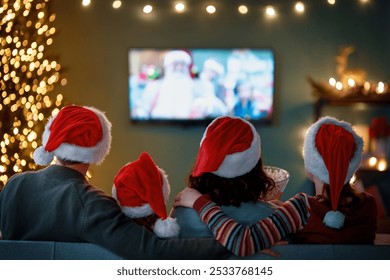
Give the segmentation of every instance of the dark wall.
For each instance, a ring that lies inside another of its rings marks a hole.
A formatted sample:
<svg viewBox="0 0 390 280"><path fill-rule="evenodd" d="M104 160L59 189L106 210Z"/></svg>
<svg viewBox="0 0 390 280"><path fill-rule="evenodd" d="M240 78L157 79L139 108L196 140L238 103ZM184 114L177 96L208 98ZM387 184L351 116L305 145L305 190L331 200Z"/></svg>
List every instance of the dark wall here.
<svg viewBox="0 0 390 280"><path fill-rule="evenodd" d="M205 127L139 126L130 123L128 119L127 80L128 71L127 50L131 47L272 47L276 55L275 111L276 115L273 125L257 127L262 139L263 158L265 163L282 167L290 171L291 179L283 198L287 198L300 190L305 179L301 153L304 132L313 120L313 114L311 89L307 81L308 76L325 80L336 75L335 57L342 46L353 44L357 51L350 56L350 67L367 70L369 80L390 82L390 1L382 0L363 5L354 0L337 1L336 6L331 6L325 1L306 1L306 13L298 17L293 11L291 1L245 1L251 10L244 16L237 12L237 1L216 1L217 14L209 15L204 12L206 1L200 0L186 1L190 8L183 14L173 13L171 1L150 1L155 7L154 14L146 16L140 13L144 1L124 1L120 10L114 10L111 6L111 1L94 1L89 8L81 7L80 0L52 1L57 17L55 22L58 32L51 51L60 55L59 61L65 69L64 75L68 80L68 85L61 89L69 102L97 107L105 111L113 124L113 144L111 152L102 166L93 167L93 183L110 194L113 176L124 163L137 159L142 151L149 151L158 165L168 173L173 194L180 190L196 156L200 139ZM348 108L347 114L345 108L326 108L325 113L356 123L369 123L371 115L384 114L390 115L389 108L385 106L378 110L370 108ZM270 21L264 18L261 10L266 2L275 4L279 11L279 18Z"/></svg>

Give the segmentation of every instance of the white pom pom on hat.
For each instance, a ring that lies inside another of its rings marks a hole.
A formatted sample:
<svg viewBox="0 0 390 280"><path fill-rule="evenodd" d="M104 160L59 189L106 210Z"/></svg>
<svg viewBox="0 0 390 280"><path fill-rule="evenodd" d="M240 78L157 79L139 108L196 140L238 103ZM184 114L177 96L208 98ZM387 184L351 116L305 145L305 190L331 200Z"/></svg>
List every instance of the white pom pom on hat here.
<svg viewBox="0 0 390 280"><path fill-rule="evenodd" d="M223 116L215 119L209 124L204 133L200 143L200 147L192 176L197 177L209 172L224 178L234 178L245 174L251 171L257 164L261 156L261 139L254 126L247 120L237 117L231 117Z"/></svg>
<svg viewBox="0 0 390 280"><path fill-rule="evenodd" d="M345 219L345 215L339 211L328 211L325 215L323 221L323 223L327 226L331 228L340 229L343 227Z"/></svg>
<svg viewBox="0 0 390 280"><path fill-rule="evenodd" d="M130 218L139 218L146 217L154 213L159 217L153 228L154 233L161 238L166 238L177 237L181 231L176 219L167 216L166 203L168 202L170 191L170 187L167 176L163 169L159 168L148 153L143 152L137 160L130 163L121 168L115 177L112 192L113 196L121 207L123 212Z"/></svg>
<svg viewBox="0 0 390 280"><path fill-rule="evenodd" d="M326 226L333 228L339 229L343 227L345 216L337 210L340 196L343 186L348 183L360 165L363 146L363 141L361 137L357 135L349 123L330 117L324 117L320 119L309 128L304 143L304 160L305 168L312 174L322 181L330 186L330 197L332 208L325 216L323 221Z"/></svg>
<svg viewBox="0 0 390 280"><path fill-rule="evenodd" d="M36 163L40 165L47 165L53 160L55 156L65 160L87 163L93 163L100 164L109 152L111 144L111 124L102 111L92 107L85 107L73 105L63 107L55 117L49 119L44 131L42 138L42 146L37 148L34 152L33 157Z"/></svg>

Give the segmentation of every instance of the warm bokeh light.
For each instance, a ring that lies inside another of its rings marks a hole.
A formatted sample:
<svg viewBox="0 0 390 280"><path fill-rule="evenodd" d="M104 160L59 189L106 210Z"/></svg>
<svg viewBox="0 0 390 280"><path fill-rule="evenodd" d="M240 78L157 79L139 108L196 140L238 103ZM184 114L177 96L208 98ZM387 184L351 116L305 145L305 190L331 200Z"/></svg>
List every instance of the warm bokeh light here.
<svg viewBox="0 0 390 280"><path fill-rule="evenodd" d="M336 0L327 0L327 1L330 5L334 5L336 2Z"/></svg>
<svg viewBox="0 0 390 280"><path fill-rule="evenodd" d="M179 2L175 4L175 8L176 12L181 13L185 11L185 4L181 2Z"/></svg>
<svg viewBox="0 0 390 280"><path fill-rule="evenodd" d="M112 5L114 9L117 9L121 7L122 5L122 1L120 0L116 0L114 1L113 1Z"/></svg>
<svg viewBox="0 0 390 280"><path fill-rule="evenodd" d="M387 170L387 161L384 159L380 159L382 160L379 160L377 169L380 171L384 171Z"/></svg>
<svg viewBox="0 0 390 280"><path fill-rule="evenodd" d="M82 0L82 5L85 7L90 5L91 4L91 0Z"/></svg>
<svg viewBox="0 0 390 280"><path fill-rule="evenodd" d="M371 85L370 82L368 82L366 81L363 86L365 91L367 92L371 89Z"/></svg>
<svg viewBox="0 0 390 280"><path fill-rule="evenodd" d="M147 14L151 13L153 11L153 7L150 5L145 5L143 9L143 12Z"/></svg>
<svg viewBox="0 0 390 280"><path fill-rule="evenodd" d="M347 82L349 87L353 87L356 86L356 83L354 79L350 78L349 78Z"/></svg>
<svg viewBox="0 0 390 280"><path fill-rule="evenodd" d="M330 78L329 80L329 84L334 87L335 86L337 81L336 80L335 78Z"/></svg>
<svg viewBox="0 0 390 280"><path fill-rule="evenodd" d="M276 17L276 11L274 7L272 6L267 6L265 12L267 16L268 17L272 18Z"/></svg>
<svg viewBox="0 0 390 280"><path fill-rule="evenodd" d="M379 95L380 94L384 93L385 89L385 84L383 82L379 82L377 86L376 91Z"/></svg>
<svg viewBox="0 0 390 280"><path fill-rule="evenodd" d="M217 11L216 10L215 6L211 5L208 5L206 8L206 10L209 14L213 14Z"/></svg>
<svg viewBox="0 0 390 280"><path fill-rule="evenodd" d="M305 4L304 6L303 2L298 1L295 5L294 8L295 6L295 11L298 13L303 13L305 10Z"/></svg>
<svg viewBox="0 0 390 280"><path fill-rule="evenodd" d="M238 8L239 13L242 14L247 14L248 13L248 9L247 6L243 5L240 5Z"/></svg>
<svg viewBox="0 0 390 280"><path fill-rule="evenodd" d="M11 6L7 1L2 1L0 8L1 28L0 39L0 86L1 90L0 107L0 126L1 130L0 139L0 147L2 154L0 168L0 190L13 174L24 171L38 168L32 157L32 153L40 144L38 139L43 132L46 121L53 113L63 106L63 95L54 91L54 87L60 80L61 65L48 54L49 45L53 42L53 38L56 32L56 28L51 26L55 19L55 14L50 12L50 0L36 0L33 7L31 1L15 0ZM7 26L13 28L3 28Z"/></svg>
<svg viewBox="0 0 390 280"><path fill-rule="evenodd" d="M341 91L343 88L343 84L339 81L337 82L336 82L335 86L337 90Z"/></svg>
<svg viewBox="0 0 390 280"><path fill-rule="evenodd" d="M374 167L377 163L378 161L376 157L370 157L368 162L369 164L369 166Z"/></svg>

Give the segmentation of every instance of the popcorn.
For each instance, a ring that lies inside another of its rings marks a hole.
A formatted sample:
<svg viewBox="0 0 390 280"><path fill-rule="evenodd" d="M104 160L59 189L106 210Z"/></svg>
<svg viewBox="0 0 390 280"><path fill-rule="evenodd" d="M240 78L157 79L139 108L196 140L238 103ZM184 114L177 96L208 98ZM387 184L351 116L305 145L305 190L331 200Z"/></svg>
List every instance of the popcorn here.
<svg viewBox="0 0 390 280"><path fill-rule="evenodd" d="M279 199L283 193L287 184L288 184L289 178L289 172L283 169L277 167L271 166L264 166L264 170L267 175L274 180L275 184L275 188L274 188L270 190L262 197L263 199L268 201L269 200Z"/></svg>

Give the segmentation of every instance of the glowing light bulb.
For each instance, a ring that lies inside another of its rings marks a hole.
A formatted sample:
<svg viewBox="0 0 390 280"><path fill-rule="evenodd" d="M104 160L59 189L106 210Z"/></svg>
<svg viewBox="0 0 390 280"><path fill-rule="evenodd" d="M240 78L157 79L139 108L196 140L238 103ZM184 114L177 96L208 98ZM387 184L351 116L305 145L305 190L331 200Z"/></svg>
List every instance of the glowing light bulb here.
<svg viewBox="0 0 390 280"><path fill-rule="evenodd" d="M336 82L336 85L335 86L337 90L341 91L343 88L343 86L341 82L340 81Z"/></svg>
<svg viewBox="0 0 390 280"><path fill-rule="evenodd" d="M369 82L365 82L364 85L364 89L367 93L370 89L371 87L371 85Z"/></svg>
<svg viewBox="0 0 390 280"><path fill-rule="evenodd" d="M356 85L355 81L351 78L349 78L347 82L348 84L348 86L353 87Z"/></svg>
<svg viewBox="0 0 390 280"><path fill-rule="evenodd" d="M210 14L214 14L216 11L216 10L215 6L211 5L210 5L206 7L206 11Z"/></svg>
<svg viewBox="0 0 390 280"><path fill-rule="evenodd" d="M295 5L295 9L297 13L303 13L305 11L305 7L303 3L303 2L298 1Z"/></svg>
<svg viewBox="0 0 390 280"><path fill-rule="evenodd" d="M383 82L379 82L377 86L376 91L379 95L380 94L384 93L385 89L385 84Z"/></svg>
<svg viewBox="0 0 390 280"><path fill-rule="evenodd" d="M179 13L181 13L185 11L185 7L184 3L180 2L175 5L175 10Z"/></svg>
<svg viewBox="0 0 390 280"><path fill-rule="evenodd" d="M334 5L336 2L336 0L327 0L327 1L330 5Z"/></svg>
<svg viewBox="0 0 390 280"><path fill-rule="evenodd" d="M267 6L265 12L268 17L272 18L276 16L276 11L274 7L272 6Z"/></svg>
<svg viewBox="0 0 390 280"><path fill-rule="evenodd" d="M368 162L371 167L375 166L377 164L377 160L378 161L376 157L370 157Z"/></svg>
<svg viewBox="0 0 390 280"><path fill-rule="evenodd" d="M151 5L146 5L145 7L144 5L143 12L147 14L148 14L152 12L153 8Z"/></svg>
<svg viewBox="0 0 390 280"><path fill-rule="evenodd" d="M243 14L247 14L248 13L248 9L247 6L243 5L240 5L238 8L239 13Z"/></svg>
<svg viewBox="0 0 390 280"><path fill-rule="evenodd" d="M114 9L117 9L121 7L122 3L122 1L120 0L115 0L112 5Z"/></svg>
<svg viewBox="0 0 390 280"><path fill-rule="evenodd" d="M90 5L91 4L91 0L82 0L82 5L85 7Z"/></svg>
<svg viewBox="0 0 390 280"><path fill-rule="evenodd" d="M333 88L336 84L336 79L334 78L330 78L329 81L329 83Z"/></svg>
<svg viewBox="0 0 390 280"><path fill-rule="evenodd" d="M385 159L381 159L378 164L377 170L378 169L380 171L385 171L387 168L387 161Z"/></svg>

